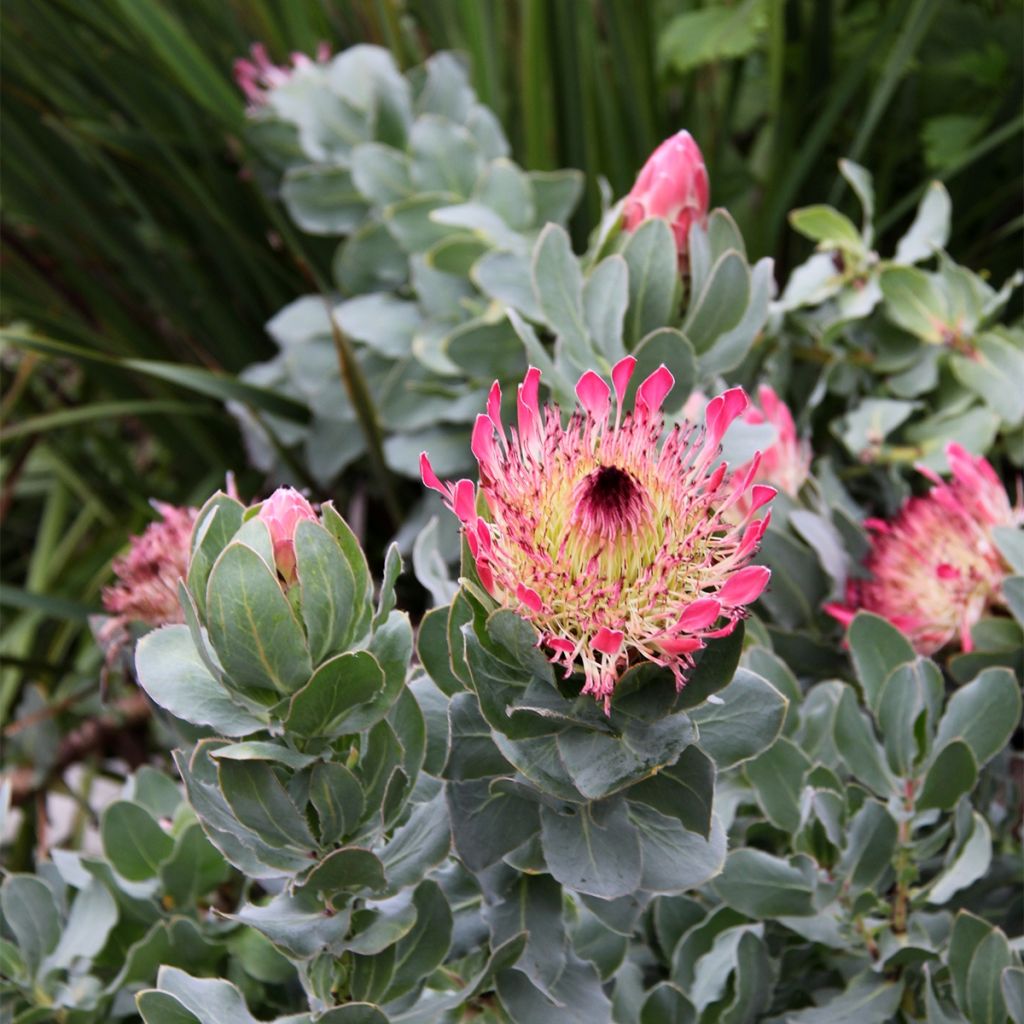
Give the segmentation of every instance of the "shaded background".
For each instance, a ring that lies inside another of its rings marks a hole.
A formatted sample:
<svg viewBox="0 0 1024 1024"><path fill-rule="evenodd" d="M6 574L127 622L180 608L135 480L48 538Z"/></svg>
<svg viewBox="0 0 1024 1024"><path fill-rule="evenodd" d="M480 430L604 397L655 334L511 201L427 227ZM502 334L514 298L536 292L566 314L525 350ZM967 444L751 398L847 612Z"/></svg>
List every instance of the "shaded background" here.
<svg viewBox="0 0 1024 1024"><path fill-rule="evenodd" d="M787 228L786 212L794 206L829 200L860 217L835 168L841 155L859 161L875 174L883 254L907 224L920 193L934 176L945 180L953 197L952 254L1001 282L1021 261L1022 4L989 0L781 0L346 0L7 0L0 11L3 115L3 323L8 339L28 329L53 340L52 356L25 354L4 343L0 446L4 634L0 644L0 720L27 679L83 692L95 687L98 657L84 625L109 574L109 560L150 517L147 499L194 502L221 483L224 467L245 465L236 427L223 409L233 373L271 352L262 324L308 286L303 264L327 264L332 246L281 231L282 214L245 170L243 101L231 78L231 61L260 39L279 62L324 40L336 50L360 41L386 45L406 68L441 48L465 53L479 97L497 112L525 168L580 167L588 188L572 228L581 243L599 212L599 175L621 195L658 141L685 126L699 139L709 167L713 202L734 212L753 256L774 255L779 280L811 247ZM188 366L226 372L198 389ZM242 473L244 497L261 490L259 475Z"/></svg>

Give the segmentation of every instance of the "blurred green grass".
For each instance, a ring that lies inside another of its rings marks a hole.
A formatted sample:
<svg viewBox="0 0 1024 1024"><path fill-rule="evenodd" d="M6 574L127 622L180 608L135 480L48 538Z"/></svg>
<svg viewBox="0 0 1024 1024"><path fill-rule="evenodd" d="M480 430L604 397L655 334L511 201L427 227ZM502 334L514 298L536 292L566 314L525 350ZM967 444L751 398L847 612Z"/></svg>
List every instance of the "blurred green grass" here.
<svg viewBox="0 0 1024 1024"><path fill-rule="evenodd" d="M0 10L3 115L3 323L17 326L4 343L1 452L5 631L0 647L0 719L28 677L55 686L95 669L96 654L83 629L82 614L97 607L110 556L147 520L146 498L195 501L245 460L234 425L217 400L230 392L231 375L269 352L262 326L272 313L307 288L300 263L327 258L312 238L286 242L275 228L280 214L244 171L243 102L231 79L231 61L260 39L278 61L327 40L335 50L362 40L388 46L406 67L445 47L465 52L477 90L506 126L519 161L533 169L572 166L587 172L587 197L572 227L581 242L600 209L599 176L621 195L658 141L684 126L699 140L709 165L714 202L734 211L754 256L775 255L781 276L808 246L789 232L784 217L792 206L829 199L855 209L836 172L836 159L849 155L874 171L882 226L894 238L931 176L945 177L955 200L953 254L1002 278L1019 263L1022 226L1020 176L1022 61L1020 0L714 0L289 0L7 0ZM75 348L16 343L28 331ZM169 367L173 372L139 372L139 359Z"/></svg>

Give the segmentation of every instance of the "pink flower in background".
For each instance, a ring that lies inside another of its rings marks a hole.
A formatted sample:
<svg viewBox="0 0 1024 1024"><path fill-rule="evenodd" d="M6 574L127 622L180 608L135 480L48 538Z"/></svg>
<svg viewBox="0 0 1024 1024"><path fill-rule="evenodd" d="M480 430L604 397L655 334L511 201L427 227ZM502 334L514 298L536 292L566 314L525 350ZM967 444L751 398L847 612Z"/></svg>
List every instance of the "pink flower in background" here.
<svg viewBox="0 0 1024 1024"><path fill-rule="evenodd" d="M707 404L704 428L675 426L661 445L664 422L660 407L675 381L663 365L637 388L634 412L624 413L623 402L637 360L628 356L613 367L614 411L610 385L590 370L581 377L575 389L580 405L563 429L559 407L538 405L540 372L532 367L518 389L518 426L507 431L500 418L501 390L495 381L484 414L478 416L471 442L490 519L477 515L477 489L470 479L441 483L424 452L420 466L425 485L439 492L462 523L482 583L495 598L531 621L567 675L580 665L585 675L584 689L608 707L618 676L630 662L645 659L672 670L680 688L706 640L729 634L769 583L769 569L748 565L769 522L752 516L776 494L773 488L754 484L758 459L742 475L717 462L721 437L748 403L742 388L731 389ZM749 494L750 513L741 522L729 521L732 506Z"/></svg>
<svg viewBox="0 0 1024 1024"><path fill-rule="evenodd" d="M812 453L809 441L799 439L793 417L789 408L778 396L772 387L766 384L759 387L757 405L752 404L744 411L743 418L749 424L767 423L775 427L777 434L776 440L763 453L756 477L758 481L768 483L792 497L796 496L809 474Z"/></svg>
<svg viewBox="0 0 1024 1024"><path fill-rule="evenodd" d="M630 233L644 221L660 217L669 223L674 234L682 268L687 267L688 239L690 227L695 222L705 223L709 204L709 179L700 149L688 131L682 130L662 143L647 160L625 201L623 228Z"/></svg>
<svg viewBox="0 0 1024 1024"><path fill-rule="evenodd" d="M306 519L316 521L318 517L309 501L292 487L280 487L261 504L258 517L267 525L271 537L276 566L283 579L289 584L294 582L296 573L296 560L294 546L294 535L299 522Z"/></svg>
<svg viewBox="0 0 1024 1024"><path fill-rule="evenodd" d="M130 622L136 621L155 626L185 621L178 599L178 581L187 575L191 534L198 510L194 508L182 508L160 502L152 503L163 519L149 524L140 536L132 536L128 553L115 559L112 568L118 579L117 583L103 591L103 605L115 619L105 628L108 635Z"/></svg>
<svg viewBox="0 0 1024 1024"><path fill-rule="evenodd" d="M972 456L957 444L949 444L946 452L953 478L947 483L929 470L922 470L936 484L926 496L910 498L891 522L867 520L865 524L873 531L872 546L865 564L872 578L849 583L846 605L825 605L825 610L847 626L860 608L884 617L905 633L918 653L932 654L958 636L963 651L972 650L971 629L990 610L1006 605L1001 586L1011 570L994 543L991 531L993 526L1015 526L1024 521L1024 505L1012 506L1006 491L991 465L982 457Z"/></svg>
<svg viewBox="0 0 1024 1024"><path fill-rule="evenodd" d="M254 43L250 48L251 59L239 58L234 61L233 71L236 82L245 95L251 109L256 109L266 104L268 91L287 82L296 69L310 66L313 62L309 56L301 53L293 53L291 57L292 67L274 65L270 59L266 47L263 43ZM317 48L316 63L324 64L330 59L331 53L328 43L320 43Z"/></svg>

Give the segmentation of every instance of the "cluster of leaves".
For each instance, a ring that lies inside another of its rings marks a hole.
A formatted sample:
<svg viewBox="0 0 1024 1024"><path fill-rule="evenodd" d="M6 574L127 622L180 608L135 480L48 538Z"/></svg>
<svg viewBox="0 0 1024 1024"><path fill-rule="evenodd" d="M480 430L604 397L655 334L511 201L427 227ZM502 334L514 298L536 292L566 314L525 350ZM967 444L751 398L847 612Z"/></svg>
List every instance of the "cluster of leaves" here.
<svg viewBox="0 0 1024 1024"><path fill-rule="evenodd" d="M1020 685L1008 669L989 668L947 698L940 668L915 654L901 634L882 619L861 612L848 635L857 686L836 679L817 682L804 692L784 662L765 646L748 646L743 663L765 674L790 698L781 734L766 751L720 774L715 804L729 828L731 850L721 875L697 893L658 900L652 922L661 972L659 1006L672 1005L687 1020L750 1020L759 1014L786 1022L928 1020L1000 1021L1019 1018L1023 973L1004 932L992 920L1014 931L1020 871L1013 854L1013 798L1006 787L1006 744L1021 715Z"/></svg>

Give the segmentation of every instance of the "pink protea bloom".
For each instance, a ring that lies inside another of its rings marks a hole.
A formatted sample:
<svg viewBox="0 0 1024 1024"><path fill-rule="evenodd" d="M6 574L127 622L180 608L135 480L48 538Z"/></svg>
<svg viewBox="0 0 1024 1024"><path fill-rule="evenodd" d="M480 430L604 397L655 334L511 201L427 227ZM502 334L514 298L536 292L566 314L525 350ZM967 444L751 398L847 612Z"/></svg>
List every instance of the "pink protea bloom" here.
<svg viewBox="0 0 1024 1024"><path fill-rule="evenodd" d="M706 222L709 200L709 179L701 151L688 131L682 130L660 144L642 168L625 202L623 228L633 232L645 219L658 218L666 220L672 228L682 268L687 265L689 229L694 222Z"/></svg>
<svg viewBox="0 0 1024 1024"><path fill-rule="evenodd" d="M128 553L115 559L112 568L118 579L116 584L105 589L102 596L104 607L115 619L105 629L109 633L135 620L154 627L184 621L178 598L178 581L187 574L191 534L198 510L190 507L182 508L154 500L153 505L163 518L148 525L141 535L132 537Z"/></svg>
<svg viewBox="0 0 1024 1024"><path fill-rule="evenodd" d="M872 547L865 564L871 578L849 583L846 603L825 605L826 611L847 626L860 608L882 616L906 634L916 651L928 656L958 637L963 651L972 650L971 628L989 611L1006 606L1001 586L1011 571L992 539L992 526L1015 526L1024 521L1024 504L1014 506L993 467L983 457L973 456L955 443L946 448L952 479L947 483L930 470L921 470L936 484L926 496L910 498L891 522L869 519L864 523L872 532Z"/></svg>
<svg viewBox="0 0 1024 1024"><path fill-rule="evenodd" d="M777 437L773 444L764 450L756 477L758 481L768 483L792 497L796 496L809 474L812 452L808 441L800 439L791 411L785 402L781 400L771 386L764 384L759 387L757 404L750 404L742 416L745 422L753 424L768 423L776 429Z"/></svg>
<svg viewBox="0 0 1024 1024"><path fill-rule="evenodd" d="M664 426L661 406L675 381L663 365L638 386L634 411L625 414L622 404L637 360L627 356L611 370L616 404L611 422L612 390L596 372L585 372L575 388L580 405L563 429L560 411L553 403L542 410L538 401L540 372L532 367L518 389L518 427L507 431L500 418L501 390L495 381L484 414L478 416L471 440L489 518L477 514L477 489L469 478L445 485L436 476L425 452L420 458L424 484L440 493L462 524L481 582L493 597L535 624L554 661L563 664L567 676L580 665L585 675L584 690L608 706L619 674L630 663L645 659L672 670L679 688L707 640L729 634L769 583L769 569L748 565L769 522L753 515L776 495L774 488L753 484L757 460L740 476L718 460L722 435L748 403L742 388L731 389L707 404L705 427L676 426L660 445ZM749 493L751 510L741 522L730 518L731 507Z"/></svg>
<svg viewBox="0 0 1024 1024"><path fill-rule="evenodd" d="M263 43L253 43L250 48L251 59L239 58L234 61L233 70L235 81L248 100L250 110L254 110L266 104L268 91L287 82L291 77L295 70L310 66L313 62L307 54L295 53L291 55L292 67L274 65L270 59L266 47ZM315 62L323 64L329 60L331 54L329 45L323 42L318 45Z"/></svg>
<svg viewBox="0 0 1024 1024"><path fill-rule="evenodd" d="M296 576L296 559L294 547L294 539L297 526L301 520L317 521L317 514L307 499L294 488L286 486L278 489L260 505L259 517L267 526L270 534L276 567L286 583L294 583Z"/></svg>

